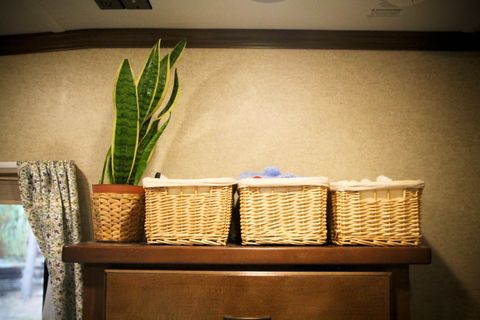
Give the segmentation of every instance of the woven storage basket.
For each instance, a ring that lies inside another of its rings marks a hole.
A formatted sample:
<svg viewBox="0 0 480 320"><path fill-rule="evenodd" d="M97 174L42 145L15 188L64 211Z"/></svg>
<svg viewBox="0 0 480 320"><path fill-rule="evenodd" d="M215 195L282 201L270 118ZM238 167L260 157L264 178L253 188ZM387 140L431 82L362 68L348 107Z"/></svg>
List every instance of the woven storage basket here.
<svg viewBox="0 0 480 320"><path fill-rule="evenodd" d="M345 183L332 183L330 186L332 190L332 219L331 230L333 243L340 245L400 246L412 246L419 245L421 240L420 217L421 196L424 184L422 181L393 181L389 183L378 183L374 182L365 184L355 183L349 185Z"/></svg>
<svg viewBox="0 0 480 320"><path fill-rule="evenodd" d="M146 210L145 231L148 244L198 245L225 245L227 240L231 218L233 199L233 187L237 180L228 178L210 179L182 180L144 178L143 183L146 195Z"/></svg>
<svg viewBox="0 0 480 320"><path fill-rule="evenodd" d="M325 243L327 238L326 213L328 182L327 178L315 178L310 178L249 179L239 180L240 204L240 218L242 241L242 245L278 244L301 245L319 245Z"/></svg>
<svg viewBox="0 0 480 320"><path fill-rule="evenodd" d="M137 242L142 240L143 232L144 210L144 191L142 187L125 185L93 185L92 202L93 214L92 218L94 235L94 240L99 241L130 242Z"/></svg>

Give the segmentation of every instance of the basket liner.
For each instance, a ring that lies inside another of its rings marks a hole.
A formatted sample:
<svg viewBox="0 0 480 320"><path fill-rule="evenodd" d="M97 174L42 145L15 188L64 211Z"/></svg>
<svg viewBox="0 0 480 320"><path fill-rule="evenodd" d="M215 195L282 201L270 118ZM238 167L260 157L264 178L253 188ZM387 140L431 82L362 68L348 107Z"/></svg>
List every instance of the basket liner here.
<svg viewBox="0 0 480 320"><path fill-rule="evenodd" d="M344 180L330 183L330 189L334 191L355 191L374 190L397 189L420 189L424 187L424 182L421 180L409 180L387 181L366 181L368 182L360 181L348 181Z"/></svg>
<svg viewBox="0 0 480 320"><path fill-rule="evenodd" d="M196 179L179 179L157 178L144 178L142 181L144 188L165 187L184 187L191 186L195 187L200 186L228 186L236 184L238 181L232 178L225 177L223 178L218 178Z"/></svg>
<svg viewBox="0 0 480 320"><path fill-rule="evenodd" d="M242 179L238 181L239 189L249 187L266 187L299 186L329 186L328 178L324 177L297 177L295 178L259 178L261 179L253 178Z"/></svg>

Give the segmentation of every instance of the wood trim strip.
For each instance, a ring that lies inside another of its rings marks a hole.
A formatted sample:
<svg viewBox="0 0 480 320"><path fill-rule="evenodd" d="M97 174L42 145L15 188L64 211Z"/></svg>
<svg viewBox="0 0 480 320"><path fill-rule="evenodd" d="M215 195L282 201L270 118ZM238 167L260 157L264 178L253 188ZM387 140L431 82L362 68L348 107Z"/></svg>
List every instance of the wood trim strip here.
<svg viewBox="0 0 480 320"><path fill-rule="evenodd" d="M0 55L6 55L92 48L151 47L158 37L162 39L162 46L171 47L180 40L186 38L189 48L268 48L291 49L329 49L370 50L419 50L462 51L480 51L480 32L471 33L453 32L415 32L393 31L338 31L316 30L278 30L236 29L89 29L68 31L60 33L46 33L15 35L0 36Z"/></svg>
<svg viewBox="0 0 480 320"><path fill-rule="evenodd" d="M63 262L90 263L147 264L193 264L216 265L332 265L354 265L377 264L381 265L422 264L428 264L431 260L431 249L426 247L394 247L328 246L265 246L259 247L234 245L230 246L165 246L159 245L104 243L88 242L75 245L65 245L63 251Z"/></svg>
<svg viewBox="0 0 480 320"><path fill-rule="evenodd" d="M83 319L105 319L106 280L105 265L100 265L97 264L93 265L85 265L83 271Z"/></svg>

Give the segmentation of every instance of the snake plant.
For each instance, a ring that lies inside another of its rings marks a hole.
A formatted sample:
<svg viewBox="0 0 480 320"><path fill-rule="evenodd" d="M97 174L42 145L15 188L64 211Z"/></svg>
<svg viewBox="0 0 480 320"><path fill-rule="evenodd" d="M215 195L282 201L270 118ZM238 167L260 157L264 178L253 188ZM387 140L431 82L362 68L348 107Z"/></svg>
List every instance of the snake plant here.
<svg viewBox="0 0 480 320"><path fill-rule="evenodd" d="M154 149L156 143L169 123L171 111L175 104L179 91L179 83L177 71L174 72L173 88L170 93L168 101L164 103L169 88L170 74L181 55L186 45L186 40L181 40L166 56L160 57L160 39L151 50L140 77L136 81L128 59L124 59L119 68L114 88L115 119L112 139L112 143L105 157L100 183L103 184L106 174L111 184L124 184L137 185L142 177Z"/></svg>

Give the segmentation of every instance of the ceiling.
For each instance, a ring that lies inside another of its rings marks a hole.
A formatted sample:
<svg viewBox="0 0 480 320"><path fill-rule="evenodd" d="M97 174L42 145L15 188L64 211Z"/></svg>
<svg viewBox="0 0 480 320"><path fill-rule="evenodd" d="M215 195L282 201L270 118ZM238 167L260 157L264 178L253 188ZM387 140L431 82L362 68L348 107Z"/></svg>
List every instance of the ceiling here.
<svg viewBox="0 0 480 320"><path fill-rule="evenodd" d="M88 29L131 28L244 29L298 29L321 30L374 30L397 31L462 31L467 32L480 31L480 0L291 0L150 0L153 10L100 10L94 0L23 0L7 1L0 1L0 35L9 35L30 33L53 32Z"/></svg>

